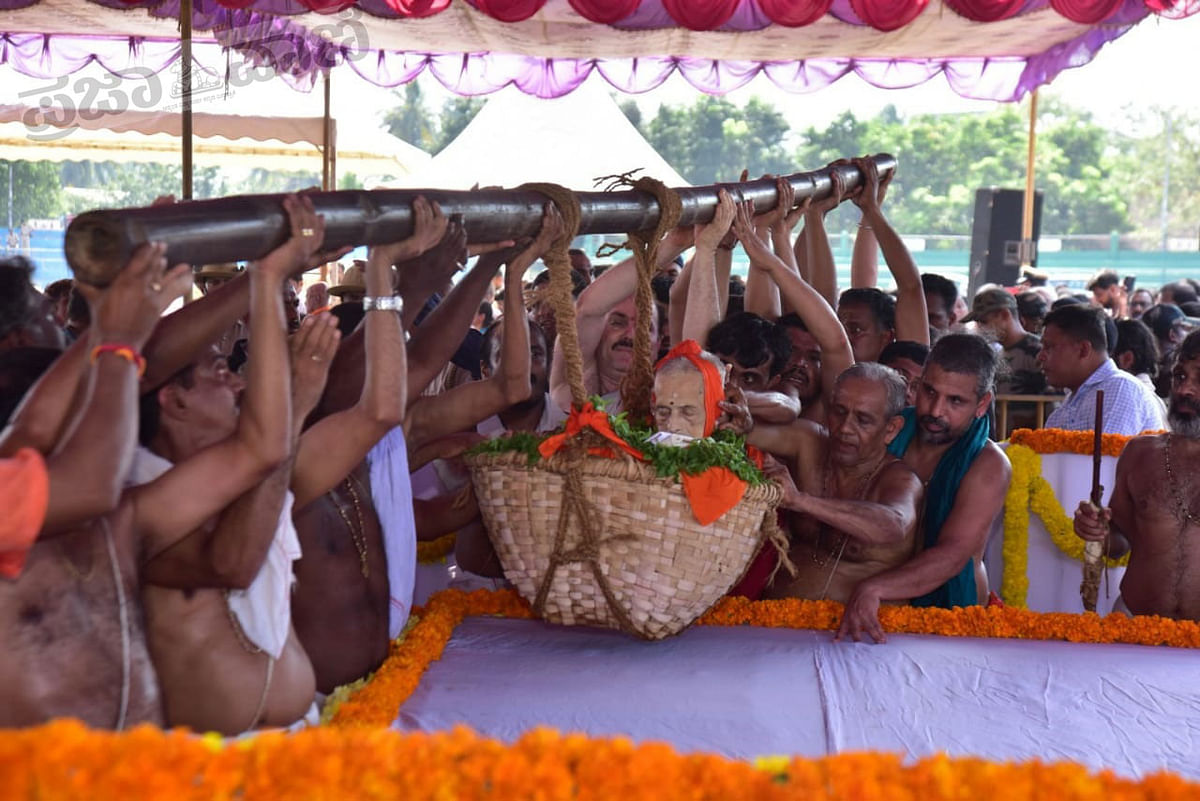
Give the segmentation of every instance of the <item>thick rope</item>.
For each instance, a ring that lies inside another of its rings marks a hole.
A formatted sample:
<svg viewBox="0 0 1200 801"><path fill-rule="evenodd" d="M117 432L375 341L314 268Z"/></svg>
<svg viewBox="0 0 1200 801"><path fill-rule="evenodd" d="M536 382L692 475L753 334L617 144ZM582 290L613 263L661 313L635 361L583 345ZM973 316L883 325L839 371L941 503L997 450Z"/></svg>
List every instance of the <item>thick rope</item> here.
<svg viewBox="0 0 1200 801"><path fill-rule="evenodd" d="M634 256L638 273L638 281L635 292L636 320L633 362L621 385L622 407L632 421L649 420L654 379L655 353L651 352L651 327L657 313L652 292L651 281L656 267L658 246L664 236L678 224L683 209L677 193L656 179L645 177L634 180L628 174L609 176L598 181L609 181L606 192L625 186L652 194L658 203L659 213L658 222L653 229L630 232L628 245Z"/></svg>
<svg viewBox="0 0 1200 801"><path fill-rule="evenodd" d="M548 298L556 319L558 341L562 343L566 374L572 397L572 406L581 409L588 399L583 377L583 359L580 349L574 299L572 294L571 265L568 250L579 229L581 214L579 200L573 192L557 184L541 183L524 184L520 188L541 193L557 206L564 223L562 234L552 243L549 251L541 257L550 272L549 293Z"/></svg>

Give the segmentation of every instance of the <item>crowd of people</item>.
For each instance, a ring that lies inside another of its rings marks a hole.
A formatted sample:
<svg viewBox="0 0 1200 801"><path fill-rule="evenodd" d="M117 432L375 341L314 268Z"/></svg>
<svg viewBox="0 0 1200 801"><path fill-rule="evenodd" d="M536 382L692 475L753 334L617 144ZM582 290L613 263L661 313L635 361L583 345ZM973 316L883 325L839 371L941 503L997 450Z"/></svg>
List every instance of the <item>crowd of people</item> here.
<svg viewBox="0 0 1200 801"><path fill-rule="evenodd" d="M0 489L11 510L0 530L1 725L20 727L63 716L117 729L143 721L229 734L314 720L323 695L376 670L403 629L417 593L416 544L457 532L454 556L439 577L444 586L502 586L504 577L458 457L478 442L514 431L552 432L567 418L572 394L546 279L529 271L563 233L564 222L550 203L534 239L469 245L465 226L422 198L414 200L412 236L373 248L330 286L300 277L347 254L322 250L324 223L305 195L284 200L292 235L272 253L248 265L168 266L162 243L142 245L108 288L59 283L37 292L29 263L17 257L0 262ZM983 547L1005 501L1011 468L992 427L996 394L1065 393L1048 426L1090 430L1097 390L1105 391L1105 431L1133 435L1170 427L1170 433L1135 438L1120 458L1111 509L1080 505L1076 533L1132 555L1121 593L1130 613L1200 619L1187 536L1200 521L1193 466L1200 457L1200 334L1186 332L1200 310L1190 282L1129 293L1112 272L1096 276L1088 297L1053 290L1034 272L1018 287L984 287L969 300L945 277L922 273L883 211L889 180L866 159L854 161L863 179L850 191L836 178L829 198L797 202L788 182L778 181L779 204L762 214L722 190L712 222L672 230L657 246L651 349L661 355L650 422L682 444L729 428L766 454L763 470L784 488L779 515L790 545L785 557L764 547L734 591L749 597L829 599L846 604L838 639L884 641L877 610L884 602L949 607L989 602ZM586 389L620 412L620 388L633 363L637 264L632 258L599 271L582 251L571 251L576 323ZM823 218L845 200L861 209L849 286L841 289ZM203 296L164 316L194 277ZM745 280L731 274L736 246L750 259ZM879 289L879 253L896 289Z"/></svg>

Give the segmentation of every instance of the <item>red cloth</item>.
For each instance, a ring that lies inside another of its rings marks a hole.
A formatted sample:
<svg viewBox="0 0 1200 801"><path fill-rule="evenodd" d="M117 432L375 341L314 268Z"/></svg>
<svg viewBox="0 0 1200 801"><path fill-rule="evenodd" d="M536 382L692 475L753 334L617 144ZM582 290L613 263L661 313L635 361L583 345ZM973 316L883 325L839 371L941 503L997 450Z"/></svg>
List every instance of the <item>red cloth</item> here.
<svg viewBox="0 0 1200 801"><path fill-rule="evenodd" d="M583 17L595 23L611 25L634 13L640 4L640 0L569 0L571 7Z"/></svg>
<svg viewBox="0 0 1200 801"><path fill-rule="evenodd" d="M696 475L681 473L680 478L683 489L697 521L703 525L709 525L715 522L740 502L744 495L748 485L726 467L713 466Z"/></svg>
<svg viewBox="0 0 1200 801"><path fill-rule="evenodd" d="M513 23L525 20L537 13L545 4L546 0L474 0L477 8L492 17L506 23Z"/></svg>
<svg viewBox="0 0 1200 801"><path fill-rule="evenodd" d="M926 7L928 0L850 0L853 9L863 22L880 31L891 31L903 27L913 21Z"/></svg>
<svg viewBox="0 0 1200 801"><path fill-rule="evenodd" d="M45 521L49 497L49 477L42 455L33 449L23 448L13 458L0 460L0 507L4 510L0 518L0 576L11 579L17 578L23 569L26 557Z"/></svg>
<svg viewBox="0 0 1200 801"><path fill-rule="evenodd" d="M779 563L779 553L774 544L768 541L764 543L755 556L741 581L731 591L727 595L745 597L751 600L758 600L769 584L771 578ZM778 526L785 531L787 526L786 515L786 510L779 509L776 513Z"/></svg>
<svg viewBox="0 0 1200 801"><path fill-rule="evenodd" d="M759 0L759 5L762 10L771 21L777 24L788 27L800 27L814 23L827 13L832 4L832 0Z"/></svg>
<svg viewBox="0 0 1200 801"><path fill-rule="evenodd" d="M405 17L420 18L428 17L441 13L450 5L450 0L385 0L388 6L397 13Z"/></svg>
<svg viewBox="0 0 1200 801"><path fill-rule="evenodd" d="M1123 6L1123 0L1051 0L1051 5L1056 12L1070 20L1082 24L1096 24L1111 16Z"/></svg>
<svg viewBox="0 0 1200 801"><path fill-rule="evenodd" d="M713 30L725 24L736 10L740 0L707 0L700 2L693 0L663 0L663 6L674 20L692 30L700 31Z"/></svg>
<svg viewBox="0 0 1200 801"><path fill-rule="evenodd" d="M957 14L968 19L979 22L991 22L1003 20L1016 14L1023 8L1026 0L946 0L947 4Z"/></svg>

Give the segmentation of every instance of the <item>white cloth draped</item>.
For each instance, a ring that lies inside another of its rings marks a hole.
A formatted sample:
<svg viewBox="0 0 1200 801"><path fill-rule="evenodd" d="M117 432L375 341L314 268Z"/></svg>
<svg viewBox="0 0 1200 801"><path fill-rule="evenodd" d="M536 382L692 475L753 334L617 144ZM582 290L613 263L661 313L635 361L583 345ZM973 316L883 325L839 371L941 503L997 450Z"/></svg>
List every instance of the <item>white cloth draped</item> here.
<svg viewBox="0 0 1200 801"><path fill-rule="evenodd" d="M412 608L416 575L416 537L412 485L408 469L407 447L402 426L396 426L370 450L367 456L372 498L381 525L389 584L389 637L394 639L402 632Z"/></svg>
<svg viewBox="0 0 1200 801"><path fill-rule="evenodd" d="M1029 609L1041 612L1080 613L1084 612L1079 590L1082 579L1082 563L1064 554L1052 541L1041 519L1030 510L1026 575L1030 581L1025 604ZM1042 474L1052 487L1068 518L1072 518L1080 502L1090 497L1092 476L1092 457L1084 455L1060 453L1041 455ZM999 593L1004 569L1003 550L1003 520L999 519L993 526L985 556L990 588ZM1097 612L1102 615L1110 613L1118 595L1125 568L1109 568L1108 589L1102 584L1097 603ZM1103 456L1101 464L1101 482L1103 486L1103 502L1107 506L1114 482L1117 457Z"/></svg>
<svg viewBox="0 0 1200 801"><path fill-rule="evenodd" d="M283 503L272 542L262 566L248 588L228 590L229 606L249 640L276 659L282 654L291 627L291 590L295 580L292 563L302 557L302 551L292 517L294 495L287 490ZM173 463L140 446L136 452L132 470L126 482L127 487L150 483L171 469Z"/></svg>
<svg viewBox="0 0 1200 801"><path fill-rule="evenodd" d="M998 760L1069 760L1135 778L1164 768L1200 780L1200 686L1193 680L1200 665L1200 651L1186 649L891 634L886 645L833 643L831 633L747 627L694 627L665 642L645 643L615 632L491 618L470 618L460 624L440 660L433 663L399 713L394 728L434 732L465 723L482 734L510 742L537 725L601 736L627 735L637 741L665 741L686 752L713 752L740 759L773 754L821 755L866 749L892 751L915 759L940 752Z"/></svg>

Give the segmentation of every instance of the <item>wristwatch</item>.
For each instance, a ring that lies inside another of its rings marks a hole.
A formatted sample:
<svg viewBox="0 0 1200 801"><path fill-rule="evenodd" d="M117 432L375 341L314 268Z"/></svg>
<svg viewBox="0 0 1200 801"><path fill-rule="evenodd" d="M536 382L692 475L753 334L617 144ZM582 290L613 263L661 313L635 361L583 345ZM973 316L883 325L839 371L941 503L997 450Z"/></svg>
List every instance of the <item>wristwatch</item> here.
<svg viewBox="0 0 1200 801"><path fill-rule="evenodd" d="M397 313L402 313L404 308L403 299L398 296L366 296L363 300L363 308L365 312L377 310L388 311L393 311Z"/></svg>

